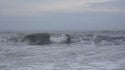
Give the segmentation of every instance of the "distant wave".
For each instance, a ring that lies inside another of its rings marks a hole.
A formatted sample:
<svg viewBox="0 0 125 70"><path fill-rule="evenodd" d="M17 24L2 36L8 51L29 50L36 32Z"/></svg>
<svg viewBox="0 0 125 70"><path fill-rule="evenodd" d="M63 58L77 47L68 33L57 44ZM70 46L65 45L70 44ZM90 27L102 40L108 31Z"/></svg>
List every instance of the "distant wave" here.
<svg viewBox="0 0 125 70"><path fill-rule="evenodd" d="M70 44L75 43L88 44L103 45L124 45L125 43L125 33L123 32L119 33L115 33L115 34L112 32L107 32L109 33L105 32L85 32L87 33L82 32L80 33L71 33L67 34L69 35L71 39L70 42L71 40ZM29 34L30 33L17 33L5 32L1 32L0 35L0 44L21 44L21 43L25 44L23 43L27 44L26 42L22 41L25 37L25 36ZM51 38L50 36L51 45L52 44L67 44L65 43L67 39L67 38L65 33L50 33ZM36 41L36 43L38 42L40 41Z"/></svg>

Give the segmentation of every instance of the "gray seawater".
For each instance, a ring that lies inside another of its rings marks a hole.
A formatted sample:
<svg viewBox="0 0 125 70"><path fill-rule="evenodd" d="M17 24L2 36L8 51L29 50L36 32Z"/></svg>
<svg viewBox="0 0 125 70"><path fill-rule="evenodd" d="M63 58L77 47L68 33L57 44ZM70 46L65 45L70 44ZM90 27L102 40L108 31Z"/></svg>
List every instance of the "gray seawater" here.
<svg viewBox="0 0 125 70"><path fill-rule="evenodd" d="M43 45L28 45L25 43L21 42L21 39L28 33L19 33L5 32L1 32L0 35L0 70L125 70L125 49L124 40L125 32L121 31L116 32L108 31L99 32L95 31L97 32L72 32L68 33L71 37L71 43L69 44L55 43ZM60 34L55 32L57 35Z"/></svg>

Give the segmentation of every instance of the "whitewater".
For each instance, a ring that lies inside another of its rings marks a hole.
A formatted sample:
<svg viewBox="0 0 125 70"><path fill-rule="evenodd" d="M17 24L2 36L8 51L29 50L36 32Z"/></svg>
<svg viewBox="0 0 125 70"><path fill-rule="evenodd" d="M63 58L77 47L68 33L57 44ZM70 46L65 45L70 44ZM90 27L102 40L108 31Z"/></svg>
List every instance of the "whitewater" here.
<svg viewBox="0 0 125 70"><path fill-rule="evenodd" d="M125 70L125 43L124 36L125 38L125 33L124 31L120 31L116 32L110 31L111 32L103 31L99 32L95 31L96 32L72 32L68 33L71 36L71 43L68 44L60 42L66 40L63 38L65 38L64 34L68 34L66 33L53 33L57 35L58 36L51 36L52 43L43 45L28 45L27 43L23 42L21 42L21 39L28 33L19 33L5 32L1 32L0 35L0 70ZM62 36L59 34L63 34Z"/></svg>

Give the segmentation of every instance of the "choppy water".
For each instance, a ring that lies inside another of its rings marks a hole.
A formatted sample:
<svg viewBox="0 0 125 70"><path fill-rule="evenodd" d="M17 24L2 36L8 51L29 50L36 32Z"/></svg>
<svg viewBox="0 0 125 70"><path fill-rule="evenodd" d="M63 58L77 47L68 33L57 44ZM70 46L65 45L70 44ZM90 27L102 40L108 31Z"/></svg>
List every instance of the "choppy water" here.
<svg viewBox="0 0 125 70"><path fill-rule="evenodd" d="M125 70L125 52L124 37L125 33L123 32L81 32L77 33L69 33L72 39L70 40L73 41L69 44L66 44L58 42L59 40L55 43L43 45L27 45L26 43L22 43L21 40L27 34L23 33L0 33L0 70ZM60 39L64 38L63 37L59 38L59 35L55 37L57 37ZM118 41L119 44L114 44ZM96 41L99 43L94 43L94 41ZM115 43L114 41L115 39Z"/></svg>
<svg viewBox="0 0 125 70"><path fill-rule="evenodd" d="M66 34L70 35L71 40L71 44L76 43L88 44L103 45L121 45L125 44L125 32L123 31L101 31L103 32L99 31L101 32L97 31L96 32L92 31L94 32L77 32L61 33L55 33L57 32L53 33L48 33L51 35L50 39L52 42L53 43L59 44L60 43L66 39L64 35ZM27 35L31 33L19 33L5 32L1 32L0 35L0 43L3 44L3 43L6 44L19 44L23 43L24 45L24 42L22 42L22 38L23 40L26 34ZM54 37L53 35L54 33Z"/></svg>

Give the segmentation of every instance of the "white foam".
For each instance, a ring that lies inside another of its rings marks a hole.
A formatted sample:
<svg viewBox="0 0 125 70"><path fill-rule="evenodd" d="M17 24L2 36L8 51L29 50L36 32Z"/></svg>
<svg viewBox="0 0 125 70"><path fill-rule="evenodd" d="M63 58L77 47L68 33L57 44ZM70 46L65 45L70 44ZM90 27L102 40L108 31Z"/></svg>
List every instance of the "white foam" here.
<svg viewBox="0 0 125 70"><path fill-rule="evenodd" d="M51 36L50 40L54 43L64 43L65 42L67 38L65 34L58 34L60 35L52 36Z"/></svg>

